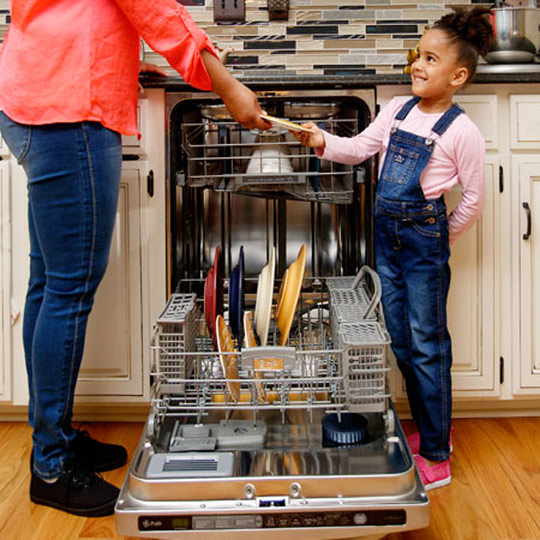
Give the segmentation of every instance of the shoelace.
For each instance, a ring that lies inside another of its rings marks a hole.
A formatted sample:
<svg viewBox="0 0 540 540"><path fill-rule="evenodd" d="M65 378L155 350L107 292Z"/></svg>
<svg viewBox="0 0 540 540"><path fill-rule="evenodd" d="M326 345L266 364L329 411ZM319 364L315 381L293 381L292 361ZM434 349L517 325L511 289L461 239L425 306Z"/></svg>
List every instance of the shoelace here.
<svg viewBox="0 0 540 540"><path fill-rule="evenodd" d="M70 470L70 476L72 484L77 487L83 488L87 488L94 483L99 475L93 471L92 467L87 463L83 460L79 459L73 459Z"/></svg>

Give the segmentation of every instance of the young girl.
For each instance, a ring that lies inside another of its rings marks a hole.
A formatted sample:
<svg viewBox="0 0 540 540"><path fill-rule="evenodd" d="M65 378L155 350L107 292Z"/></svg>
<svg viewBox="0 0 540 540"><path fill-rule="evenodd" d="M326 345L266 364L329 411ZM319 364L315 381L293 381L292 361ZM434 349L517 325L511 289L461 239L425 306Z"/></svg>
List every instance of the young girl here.
<svg viewBox="0 0 540 540"><path fill-rule="evenodd" d="M413 99L394 98L366 130L350 140L323 132L311 123L304 124L313 131L294 134L302 144L314 148L319 157L347 164L358 164L381 150L383 155L374 206L376 266L381 279L384 313L398 365L405 379L409 403L418 431L408 439L426 490L450 483L451 375L452 354L446 315L446 305L450 279L449 246L472 225L481 212L484 204L484 142L477 128L458 106L452 103L452 98L475 74L478 56L487 53L492 33L486 9L477 8L470 11L460 9L441 18L424 34L419 43L419 56L411 67ZM459 182L462 187L462 200L448 218L443 194Z"/></svg>

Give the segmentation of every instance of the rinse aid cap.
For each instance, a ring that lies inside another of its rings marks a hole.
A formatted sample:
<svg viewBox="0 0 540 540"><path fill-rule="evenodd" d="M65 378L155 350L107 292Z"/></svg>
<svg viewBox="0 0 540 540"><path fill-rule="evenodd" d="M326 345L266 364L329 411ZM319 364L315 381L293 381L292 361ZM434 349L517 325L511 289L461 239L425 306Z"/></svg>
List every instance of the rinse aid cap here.
<svg viewBox="0 0 540 540"><path fill-rule="evenodd" d="M322 424L323 438L325 441L340 445L351 445L360 443L367 436L367 421L365 417L356 413L341 413L341 423L337 413L328 413L323 419Z"/></svg>

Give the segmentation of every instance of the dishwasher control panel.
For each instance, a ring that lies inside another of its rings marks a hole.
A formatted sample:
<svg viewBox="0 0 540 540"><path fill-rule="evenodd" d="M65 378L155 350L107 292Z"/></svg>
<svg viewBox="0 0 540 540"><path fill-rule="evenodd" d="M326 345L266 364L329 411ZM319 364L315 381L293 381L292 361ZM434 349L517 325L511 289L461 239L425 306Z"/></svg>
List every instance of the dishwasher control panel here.
<svg viewBox="0 0 540 540"><path fill-rule="evenodd" d="M138 520L139 530L144 532L155 531L206 530L210 531L219 530L262 529L327 527L342 527L406 525L406 512L401 509L388 509L386 510L346 511L336 512L292 512L248 514L196 515L141 515Z"/></svg>

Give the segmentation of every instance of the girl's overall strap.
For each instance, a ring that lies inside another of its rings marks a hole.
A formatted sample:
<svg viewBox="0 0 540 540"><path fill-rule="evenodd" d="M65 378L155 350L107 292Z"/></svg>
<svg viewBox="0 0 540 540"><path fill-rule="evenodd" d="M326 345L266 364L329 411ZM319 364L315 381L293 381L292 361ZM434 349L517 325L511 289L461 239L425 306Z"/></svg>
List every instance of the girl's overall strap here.
<svg viewBox="0 0 540 540"><path fill-rule="evenodd" d="M454 103L451 108L447 110L441 118L437 121L432 130L432 132L440 136L446 131L451 124L460 114L464 113L463 109Z"/></svg>
<svg viewBox="0 0 540 540"><path fill-rule="evenodd" d="M420 101L420 97L413 97L403 105L404 106L400 109L395 117L395 120L400 121L402 121L409 113L416 104Z"/></svg>

